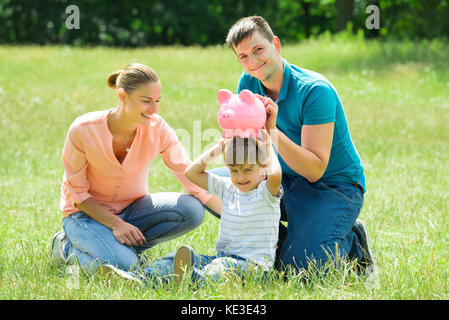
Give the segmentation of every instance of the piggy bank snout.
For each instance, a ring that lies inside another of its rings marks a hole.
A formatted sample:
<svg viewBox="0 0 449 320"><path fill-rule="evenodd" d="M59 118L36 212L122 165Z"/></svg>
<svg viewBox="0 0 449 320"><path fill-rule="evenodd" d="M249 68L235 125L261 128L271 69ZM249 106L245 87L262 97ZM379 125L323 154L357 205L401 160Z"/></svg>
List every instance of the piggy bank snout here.
<svg viewBox="0 0 449 320"><path fill-rule="evenodd" d="M228 119L233 117L234 113L233 111L228 109L228 110L223 111L221 114L223 119Z"/></svg>

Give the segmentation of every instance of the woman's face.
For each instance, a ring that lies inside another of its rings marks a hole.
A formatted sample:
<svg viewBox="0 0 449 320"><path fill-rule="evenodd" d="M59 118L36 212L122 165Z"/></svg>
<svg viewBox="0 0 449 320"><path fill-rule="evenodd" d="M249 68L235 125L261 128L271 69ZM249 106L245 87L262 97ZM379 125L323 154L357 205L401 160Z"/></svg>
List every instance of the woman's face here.
<svg viewBox="0 0 449 320"><path fill-rule="evenodd" d="M119 92L120 99L124 105L125 111L129 119L131 119L142 125L150 125L152 115L158 112L159 106L159 102L161 98L161 83L159 82L149 82L139 86L128 94L125 91Z"/></svg>

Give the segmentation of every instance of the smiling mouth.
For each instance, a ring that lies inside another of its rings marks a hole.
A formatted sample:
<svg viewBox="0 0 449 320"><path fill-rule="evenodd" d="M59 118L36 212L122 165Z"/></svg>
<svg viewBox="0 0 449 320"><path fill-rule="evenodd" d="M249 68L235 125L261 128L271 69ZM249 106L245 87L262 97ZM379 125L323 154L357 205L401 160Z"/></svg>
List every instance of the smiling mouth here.
<svg viewBox="0 0 449 320"><path fill-rule="evenodd" d="M250 184L248 183L250 182L247 182L243 183L238 183L238 184L243 186L244 185Z"/></svg>
<svg viewBox="0 0 449 320"><path fill-rule="evenodd" d="M251 70L254 71L255 71L259 69L265 65L266 63L266 62L261 65Z"/></svg>
<svg viewBox="0 0 449 320"><path fill-rule="evenodd" d="M142 116L148 119L152 119L152 115L149 115L141 113Z"/></svg>

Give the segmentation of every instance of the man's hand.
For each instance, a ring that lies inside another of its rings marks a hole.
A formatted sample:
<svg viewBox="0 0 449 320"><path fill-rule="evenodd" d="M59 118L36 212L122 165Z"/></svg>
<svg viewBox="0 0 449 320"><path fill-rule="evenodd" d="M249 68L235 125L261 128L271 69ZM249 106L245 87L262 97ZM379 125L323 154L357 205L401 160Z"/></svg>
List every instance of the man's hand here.
<svg viewBox="0 0 449 320"><path fill-rule="evenodd" d="M256 94L255 94L258 99L264 104L265 109L267 113L267 117L265 125L266 130L270 131L276 129L276 123L278 110L278 106L271 98L260 96L262 95Z"/></svg>

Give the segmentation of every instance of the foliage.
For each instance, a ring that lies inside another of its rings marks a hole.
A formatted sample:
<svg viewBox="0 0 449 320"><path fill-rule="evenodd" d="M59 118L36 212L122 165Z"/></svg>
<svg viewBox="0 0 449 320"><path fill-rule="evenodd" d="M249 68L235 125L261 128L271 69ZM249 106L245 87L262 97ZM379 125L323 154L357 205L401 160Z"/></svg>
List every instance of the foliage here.
<svg viewBox="0 0 449 320"><path fill-rule="evenodd" d="M142 46L175 44L188 45L197 44L201 45L222 44L229 28L239 18L250 15L262 15L269 21L275 33L285 42L295 42L326 32L336 32L336 20L339 13L336 7L336 0L281 0L277 1L265 0L197 0L193 1L173 0L132 1L94 0L38 0L0 0L0 43L9 44L24 44L28 43L121 46L137 47ZM386 36L431 38L444 36L449 30L449 6L446 0L415 0L411 1L399 0L353 0L353 10L349 28L355 31L362 28L366 37ZM381 30L367 30L365 26L366 15L365 8L370 4L377 4L380 8ZM66 20L70 15L65 9L72 4L77 5L80 11L80 29L70 29L66 28Z"/></svg>

